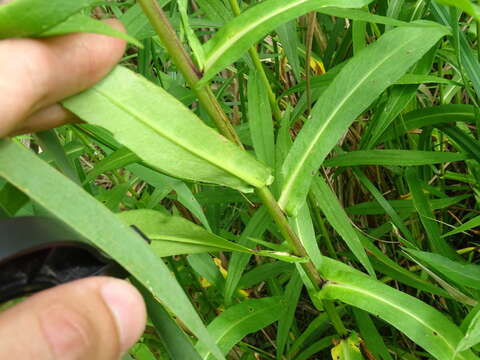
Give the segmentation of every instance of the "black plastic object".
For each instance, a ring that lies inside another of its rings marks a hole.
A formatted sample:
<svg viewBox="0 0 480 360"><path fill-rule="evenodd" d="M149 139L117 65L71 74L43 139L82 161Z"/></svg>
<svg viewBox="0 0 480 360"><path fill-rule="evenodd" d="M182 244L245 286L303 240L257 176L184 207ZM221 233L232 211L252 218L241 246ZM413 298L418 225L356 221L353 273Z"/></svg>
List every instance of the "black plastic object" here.
<svg viewBox="0 0 480 360"><path fill-rule="evenodd" d="M18 217L14 218L0 219L0 303L19 297L24 296L61 284L90 276L103 275L125 278L129 274L119 265L110 259L72 230L58 220L44 217Z"/></svg>

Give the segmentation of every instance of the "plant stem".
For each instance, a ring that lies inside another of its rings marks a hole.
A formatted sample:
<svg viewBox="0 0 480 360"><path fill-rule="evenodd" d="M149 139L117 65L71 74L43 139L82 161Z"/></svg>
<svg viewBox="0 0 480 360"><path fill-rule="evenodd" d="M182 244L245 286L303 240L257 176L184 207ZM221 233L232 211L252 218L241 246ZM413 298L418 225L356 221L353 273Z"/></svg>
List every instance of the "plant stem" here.
<svg viewBox="0 0 480 360"><path fill-rule="evenodd" d="M214 121L221 134L242 148L244 148L232 125L209 87L198 89L197 84L200 79L200 72L195 65L183 46L165 13L155 0L137 0L150 21L157 34L171 57L173 62L182 73L189 85L196 94L200 102Z"/></svg>
<svg viewBox="0 0 480 360"><path fill-rule="evenodd" d="M267 76L264 68L261 62L260 57L257 50L255 46L249 48L249 53L252 60L257 71L259 72L260 78L266 87L269 100L272 109L273 115L277 123L280 124L282 119L282 114L277 102L276 96L271 87L270 82ZM238 4L238 0L229 0L234 14L235 16L239 16L241 14L241 10Z"/></svg>
<svg viewBox="0 0 480 360"><path fill-rule="evenodd" d="M197 85L200 79L200 73L186 51L162 9L154 0L138 0L142 8L177 67L183 74L189 85L195 92L200 102L214 120L219 130L223 135L237 144L243 149L243 146L228 118L211 90L208 86L200 89ZM258 195L277 224L282 235L297 255L308 258L308 254L300 240L289 224L286 217L269 189L265 187L256 189ZM252 48L253 59L256 67L259 71L266 86L272 96L269 96L273 111L280 122L281 118L281 113L256 49ZM324 282L314 264L310 260L302 265L312 282L319 290ZM338 314L332 304L327 313L340 336L345 329ZM232 7L240 12L237 1L231 0Z"/></svg>
<svg viewBox="0 0 480 360"><path fill-rule="evenodd" d="M293 250L295 254L302 257L309 258L306 250L298 237L291 227L284 213L278 204L278 203L269 189L265 187L256 189L258 195L262 202L267 208L270 214L278 226L281 233L284 238ZM305 270L314 285L320 288L324 281L321 277L318 271L312 262L310 260L304 264Z"/></svg>

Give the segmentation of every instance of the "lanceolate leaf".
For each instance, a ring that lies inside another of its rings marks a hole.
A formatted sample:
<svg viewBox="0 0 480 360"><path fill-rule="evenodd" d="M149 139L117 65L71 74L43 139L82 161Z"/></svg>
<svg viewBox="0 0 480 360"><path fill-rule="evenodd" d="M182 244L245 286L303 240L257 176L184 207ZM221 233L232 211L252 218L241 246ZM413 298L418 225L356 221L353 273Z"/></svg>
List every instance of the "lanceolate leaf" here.
<svg viewBox="0 0 480 360"><path fill-rule="evenodd" d="M205 248L212 252L225 251L237 251L250 253L254 253L247 248L234 243L217 236L181 217L175 216L169 216L157 211L145 209L138 210L126 211L119 214L120 219L129 225L136 225L152 242L152 248L157 255L162 257L197 252L195 248L199 246L203 249ZM177 246L180 252L172 253L170 245ZM190 246L192 251L189 251Z"/></svg>
<svg viewBox="0 0 480 360"><path fill-rule="evenodd" d="M475 122L475 116L474 107L470 105L454 104L444 105L419 109L408 113L403 116L403 121L399 121L398 124L393 124L384 134L380 140L382 142L388 141L395 137L413 129L416 129L428 126L436 126L442 124L461 122Z"/></svg>
<svg viewBox="0 0 480 360"><path fill-rule="evenodd" d="M388 32L375 43L365 49L346 64L329 87L317 102L312 112L311 119L304 126L297 138L283 166L285 178L282 194L280 200L282 207L292 214L296 212L299 205L305 198L313 176L328 154L355 119L389 86L397 80L437 42L447 31L442 26L424 26L401 27Z"/></svg>
<svg viewBox="0 0 480 360"><path fill-rule="evenodd" d="M459 328L438 311L419 300L413 297L392 288L380 282L373 280L342 264L330 259L325 259L324 276L329 280L323 287L319 294L321 298L338 300L359 308L381 318L399 330L438 359L474 360L478 358L469 351L463 352L454 357L455 351L463 335Z"/></svg>
<svg viewBox="0 0 480 360"><path fill-rule="evenodd" d="M367 256L360 239L345 211L338 200L334 192L332 191L323 178L319 177L314 180L312 188L312 195L317 206L321 209L331 226L338 232L352 252L368 272L371 276L375 277L375 272Z"/></svg>
<svg viewBox="0 0 480 360"><path fill-rule="evenodd" d="M70 17L63 22L37 35L40 37L46 37L69 34L79 32L94 33L120 38L134 45L141 47L143 46L140 42L131 36L120 31L119 31L103 22L94 19L82 14L77 14Z"/></svg>
<svg viewBox="0 0 480 360"><path fill-rule="evenodd" d="M470 348L475 345L480 343L480 312L477 313L473 318L470 323L464 338L461 341L458 346L458 351L462 351Z"/></svg>
<svg viewBox="0 0 480 360"><path fill-rule="evenodd" d="M147 243L130 228L122 222L104 206L89 195L80 187L41 160L30 151L9 140L0 140L0 176L6 179L36 202L114 259L128 271L152 293L156 300L161 302L167 309L180 318L185 325L203 342L207 343L218 359L224 358L212 341L200 318L182 289L162 260L153 253Z"/></svg>
<svg viewBox="0 0 480 360"><path fill-rule="evenodd" d="M81 10L94 4L96 0L55 1L33 0L15 0L7 4L0 6L0 39L12 37L27 37L37 35L63 22L68 18Z"/></svg>
<svg viewBox="0 0 480 360"><path fill-rule="evenodd" d="M128 147L147 163L171 175L182 178L219 184L246 191L252 186L261 187L271 183L273 179L268 169L248 154L231 143L206 125L187 108L165 91L142 77L122 67L117 67L107 78L89 90L65 101L64 106L87 122L104 127L111 132L118 141Z"/></svg>
<svg viewBox="0 0 480 360"><path fill-rule="evenodd" d="M245 301L228 309L209 324L207 328L221 350L225 355L237 343L247 335L264 328L280 318L285 308L285 301L280 297L270 297L272 298L253 299ZM196 346L198 352L200 353L203 360L212 360L213 358L210 352L203 343L199 342Z"/></svg>
<svg viewBox="0 0 480 360"><path fill-rule="evenodd" d="M424 165L460 161L470 158L468 154L447 152L427 151L403 150L370 150L368 151L354 151L341 154L325 162L325 166L332 167L336 166L343 167L348 166L371 165L398 166L409 166Z"/></svg>
<svg viewBox="0 0 480 360"><path fill-rule="evenodd" d="M404 249L409 253L419 260L419 262L425 265L439 274L458 284L468 288L469 287L480 290L480 266L473 264L464 264L458 261L453 261L443 256L437 254L409 249Z"/></svg>
<svg viewBox="0 0 480 360"><path fill-rule="evenodd" d="M359 8L368 4L372 0L293 0L289 1L281 0L266 0L250 8L224 26L213 38L204 45L206 57L205 73L201 83L205 83L209 80L217 73L238 59L254 44L268 33L282 24L314 10L318 10L324 7L355 7Z"/></svg>
<svg viewBox="0 0 480 360"><path fill-rule="evenodd" d="M146 209L126 211L118 215L120 219L129 225L134 225L142 231L152 242L152 248L157 256L162 257L184 254L189 254L207 252L234 251L275 258L288 262L303 262L305 259L297 257L285 252L265 251L267 250L256 251L227 240L209 232L203 228L181 217L175 216L170 216L157 211Z"/></svg>

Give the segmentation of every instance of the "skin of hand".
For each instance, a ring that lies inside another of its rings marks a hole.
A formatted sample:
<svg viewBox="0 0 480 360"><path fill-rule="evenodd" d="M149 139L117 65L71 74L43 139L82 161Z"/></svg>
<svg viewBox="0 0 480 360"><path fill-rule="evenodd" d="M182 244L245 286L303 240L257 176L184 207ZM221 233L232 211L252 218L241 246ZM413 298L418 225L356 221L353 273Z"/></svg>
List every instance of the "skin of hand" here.
<svg viewBox="0 0 480 360"><path fill-rule="evenodd" d="M133 286L122 280L103 277L95 277L72 282L37 294L0 314L0 359L73 360L116 360L133 345L143 332L146 321L145 305L141 296ZM43 39L9 39L0 41L0 137L9 136L51 128L77 119L60 105L58 101L88 88L103 78L120 59L125 49L125 43L121 40L95 34L74 34L65 36ZM123 29L118 21L108 20L109 25Z"/></svg>

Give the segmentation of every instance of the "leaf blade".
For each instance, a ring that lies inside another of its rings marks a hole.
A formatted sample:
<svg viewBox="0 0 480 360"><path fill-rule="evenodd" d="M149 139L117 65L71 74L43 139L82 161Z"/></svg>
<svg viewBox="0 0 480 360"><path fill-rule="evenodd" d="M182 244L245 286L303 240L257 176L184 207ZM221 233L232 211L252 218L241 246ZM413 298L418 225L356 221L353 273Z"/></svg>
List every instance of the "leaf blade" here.
<svg viewBox="0 0 480 360"><path fill-rule="evenodd" d="M447 32L442 26L422 27L401 27L390 31L384 35L375 43L366 48L358 55L346 64L334 81L318 101L312 111L312 119L305 124L288 155L283 166L285 180L279 204L289 213L295 213L299 205L305 197L312 179L312 173L316 171L327 155L350 125L385 89L399 78Z"/></svg>

